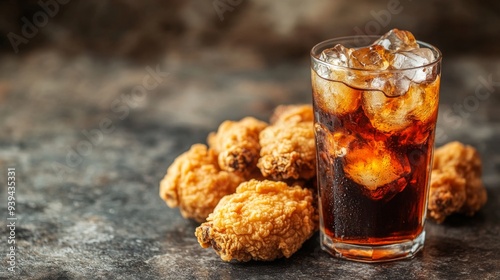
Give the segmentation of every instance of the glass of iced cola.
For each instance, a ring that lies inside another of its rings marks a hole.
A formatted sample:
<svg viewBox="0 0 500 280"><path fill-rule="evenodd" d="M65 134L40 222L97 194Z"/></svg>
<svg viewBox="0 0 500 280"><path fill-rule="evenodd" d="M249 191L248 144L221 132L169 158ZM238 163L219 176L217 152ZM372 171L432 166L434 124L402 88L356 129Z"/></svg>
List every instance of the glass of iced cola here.
<svg viewBox="0 0 500 280"><path fill-rule="evenodd" d="M378 262L412 257L423 247L425 236L424 228L436 121L438 110L441 58L441 51L430 45L416 40L410 32L394 29L380 37L347 37L328 40L315 45L311 52L311 72L317 153L317 160L321 245L323 249L335 256L363 262Z"/></svg>

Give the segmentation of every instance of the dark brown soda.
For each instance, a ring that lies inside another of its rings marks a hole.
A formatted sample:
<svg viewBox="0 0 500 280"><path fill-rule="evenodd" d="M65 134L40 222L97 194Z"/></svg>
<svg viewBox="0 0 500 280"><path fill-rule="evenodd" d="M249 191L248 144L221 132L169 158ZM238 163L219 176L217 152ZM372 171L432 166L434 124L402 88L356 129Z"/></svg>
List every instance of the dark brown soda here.
<svg viewBox="0 0 500 280"><path fill-rule="evenodd" d="M418 236L423 230L427 193L427 186L430 174L430 163L432 156L435 120L438 116L436 111L426 125L416 120L408 128L401 132L385 133L376 130L365 115L361 105L355 112L340 116L327 112L317 105L314 96L315 123L321 124L326 131L320 131L316 128L318 181L320 204L323 213L321 223L322 230L334 241L340 241L344 243L379 245L393 243L394 241L411 240ZM367 193L367 188L356 183L344 174L345 159L341 157L335 157L333 152L328 150L326 135L337 131L344 131L364 141L384 141L388 150L397 155L408 159L411 170L408 174L402 174L404 185L399 189L393 192L389 191L381 198L374 198ZM361 94L371 94L368 90Z"/></svg>

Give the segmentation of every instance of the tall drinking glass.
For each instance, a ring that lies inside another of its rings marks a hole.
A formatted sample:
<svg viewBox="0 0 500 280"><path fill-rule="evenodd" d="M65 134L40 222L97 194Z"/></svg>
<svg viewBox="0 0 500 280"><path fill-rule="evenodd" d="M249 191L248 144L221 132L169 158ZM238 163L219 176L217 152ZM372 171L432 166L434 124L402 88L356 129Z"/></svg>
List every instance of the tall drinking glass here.
<svg viewBox="0 0 500 280"><path fill-rule="evenodd" d="M339 49L338 43L351 50L345 57L336 55L332 58L342 61L352 59L371 60L378 55L370 52L380 52L379 47L373 47L369 50L361 49L378 38L365 36L333 39L322 42L311 49L311 72L317 153L318 190L319 194L321 247L334 256L364 262L378 262L412 257L423 247L425 236L424 226L426 214L435 129L438 109L441 61L441 52L429 44L417 41L419 51L395 53L382 52L388 61L375 61L376 65L370 69L370 65L360 68L329 63L328 53L331 48ZM420 53L431 61L415 68L408 59L419 59ZM384 63L398 63L396 67L384 65Z"/></svg>

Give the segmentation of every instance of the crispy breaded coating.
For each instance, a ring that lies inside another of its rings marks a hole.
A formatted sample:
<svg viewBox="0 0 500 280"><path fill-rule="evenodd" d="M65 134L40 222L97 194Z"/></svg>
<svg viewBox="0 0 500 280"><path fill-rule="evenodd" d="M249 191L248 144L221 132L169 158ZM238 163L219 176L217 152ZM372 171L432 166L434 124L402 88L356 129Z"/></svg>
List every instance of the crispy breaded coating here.
<svg viewBox="0 0 500 280"><path fill-rule="evenodd" d="M429 216L439 222L441 222L450 214L456 212L465 214L471 216L477 212L487 201L487 193L481 180L482 170L482 165L479 154L473 147L464 145L458 142L451 142L444 146L435 150L434 157L429 199ZM460 186L463 182L465 183L464 189ZM464 195L463 204L459 203Z"/></svg>
<svg viewBox="0 0 500 280"><path fill-rule="evenodd" d="M242 177L236 174L220 170L217 163L217 158L214 152L202 144L195 144L189 150L178 157L167 170L167 173L160 183L160 196L167 204L171 208L178 207L183 217L193 219L202 223L213 210L221 198L234 192L239 184L243 181Z"/></svg>
<svg viewBox="0 0 500 280"><path fill-rule="evenodd" d="M291 178L296 179L308 179L315 176L315 159L316 155L314 133L313 122L300 122L298 123L279 123L269 126L260 133L260 146L261 144L260 158L257 165L264 176L277 180L287 179Z"/></svg>
<svg viewBox="0 0 500 280"><path fill-rule="evenodd" d="M239 121L224 121L219 127L217 133L211 133L208 137L209 146L217 153L219 166L223 170L234 172L247 176L255 171L257 162L259 157L260 148L259 141L259 134L268 124L251 117L246 117Z"/></svg>
<svg viewBox="0 0 500 280"><path fill-rule="evenodd" d="M432 170L431 181L428 208L428 215L433 219L439 223L443 222L447 216L457 212L462 208L466 199L466 182L464 178L458 175L452 170L443 171L439 170Z"/></svg>
<svg viewBox="0 0 500 280"><path fill-rule="evenodd" d="M310 122L314 121L314 114L312 105L302 104L297 105L281 105L276 107L273 114L270 119L270 123L273 124L283 122L289 123Z"/></svg>
<svg viewBox="0 0 500 280"><path fill-rule="evenodd" d="M284 256L288 258L299 249L302 245L318 229L318 217L313 205L313 197L310 190L296 186L290 187L284 182L250 180L241 184L237 189L235 193L224 197L207 219L207 221L198 227L195 232L198 241L203 248L213 247L222 260L228 261L232 260L243 261L255 260L270 261Z"/></svg>

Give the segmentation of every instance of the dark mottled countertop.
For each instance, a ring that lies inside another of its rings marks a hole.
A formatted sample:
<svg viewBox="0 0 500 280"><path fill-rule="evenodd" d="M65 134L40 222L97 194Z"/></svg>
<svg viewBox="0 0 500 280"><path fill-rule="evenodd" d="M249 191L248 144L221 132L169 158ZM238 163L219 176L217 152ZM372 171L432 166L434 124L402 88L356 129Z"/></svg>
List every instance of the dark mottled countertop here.
<svg viewBox="0 0 500 280"><path fill-rule="evenodd" d="M484 164L484 179L490 200L476 217L453 216L441 225L428 222L425 249L413 260L371 265L335 259L320 250L317 235L305 243L302 249L290 258L271 262L225 263L211 250L204 250L198 244L193 234L196 224L182 218L177 209L169 209L158 196L158 183L175 157L195 143L200 142L225 119L237 119L250 115L264 119L269 117L272 108L278 104L310 101L308 62L270 67L252 61L252 57L235 56L222 63L215 63L220 57L208 54L208 61L200 63L169 56L158 67L161 72L148 81L150 90L142 93L133 91L157 65L140 65L117 60L108 61L83 55L65 58L51 51L41 51L22 56L4 56L0 65L0 205L1 279L282 279L305 278L384 279L500 279L500 127L500 60L462 57L445 60L443 67L438 145L456 139L474 146L481 152ZM7 239L9 232L6 222L6 172L8 167L16 167L16 246L16 273L7 272Z"/></svg>

